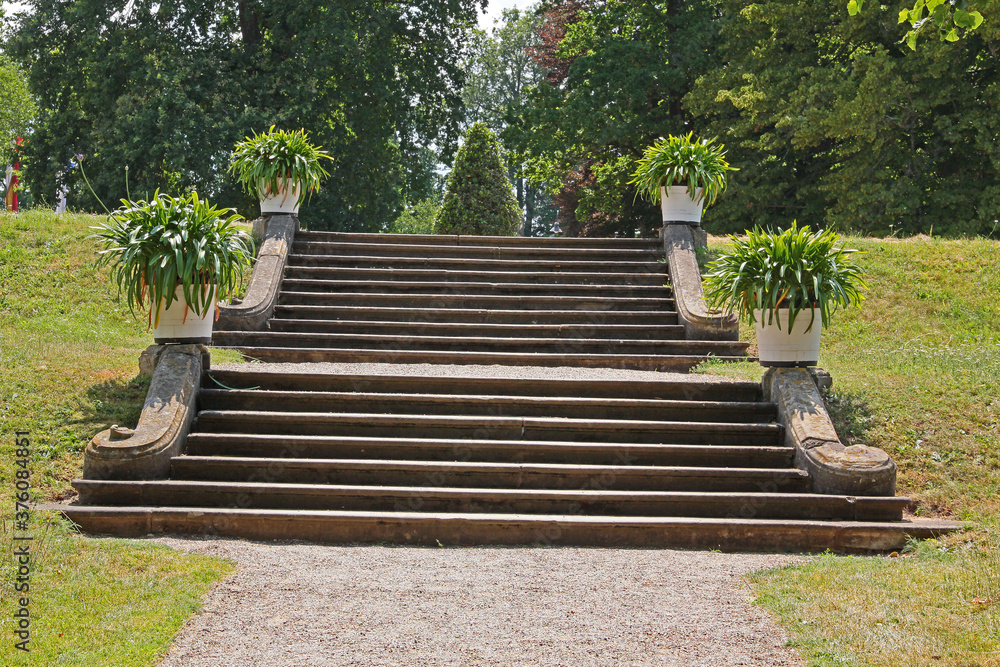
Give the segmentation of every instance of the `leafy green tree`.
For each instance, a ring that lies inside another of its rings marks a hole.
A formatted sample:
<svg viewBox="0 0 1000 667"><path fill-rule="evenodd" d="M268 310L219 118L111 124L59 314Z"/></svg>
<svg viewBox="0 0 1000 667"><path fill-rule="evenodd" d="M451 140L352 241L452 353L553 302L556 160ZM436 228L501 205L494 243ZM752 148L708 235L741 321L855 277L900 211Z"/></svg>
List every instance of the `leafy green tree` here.
<svg viewBox="0 0 1000 667"><path fill-rule="evenodd" d="M534 6L522 12L516 9L503 11L501 22L490 33L475 31L470 47L470 54L466 66L466 82L463 91L467 123L484 122L499 136L504 136L507 129L518 117L527 100L527 91L542 80L543 71L529 54L540 42L536 31L542 22ZM524 220L523 235L530 236L536 233L548 234L550 225L542 213L548 209L550 198L544 186L532 183L527 179L523 155L514 151L508 151L508 170Z"/></svg>
<svg viewBox="0 0 1000 667"><path fill-rule="evenodd" d="M28 87L25 75L10 58L0 52L0 167L10 161L13 156L15 142L17 138L25 136L31 122L35 116L36 106Z"/></svg>
<svg viewBox="0 0 1000 667"><path fill-rule="evenodd" d="M509 236L517 234L521 221L520 211L504 166L503 152L495 134L481 121L470 127L456 157L454 167L448 178L443 204L435 224L435 233L442 234L496 235Z"/></svg>
<svg viewBox="0 0 1000 667"><path fill-rule="evenodd" d="M637 3L618 0L562 0L549 4L538 32L541 44L532 51L537 64L547 70L546 78L529 93L530 103L505 138L526 155L529 175L535 183L560 183L555 195L561 228L569 235L652 235L661 225L657 207L637 199L628 182L637 158L657 137L690 131L689 118L680 102L697 77L717 62L712 48L716 35L714 2L665 0Z"/></svg>
<svg viewBox="0 0 1000 667"><path fill-rule="evenodd" d="M192 0L138 0L113 6L102 0L26 0L29 11L18 19L8 48L31 66L31 84L46 112L30 149L34 157L26 178L42 192L54 192L55 177L72 154L84 153L87 173L102 199L112 203L125 194L124 168L127 164L133 191L141 193L169 185L181 190L196 188L224 205L238 205L243 213L254 214L254 205L224 172L234 144L245 135L274 125L287 129L303 128L335 158L330 178L303 214L311 228L377 231L396 218L406 202L424 199L429 179L426 150L454 153L460 133L463 43L482 0L413 0L406 2L343 0L230 0L218 4Z"/></svg>
<svg viewBox="0 0 1000 667"><path fill-rule="evenodd" d="M405 209L401 215L389 225L387 232L398 234L435 234L435 221L441 209L439 201L432 199L427 199Z"/></svg>
<svg viewBox="0 0 1000 667"><path fill-rule="evenodd" d="M718 135L728 148L732 164L741 168L713 211L714 231L740 231L756 224L785 226L793 218L813 227L830 226L877 235L933 233L956 235L990 234L1000 209L1000 103L1000 60L991 55L998 45L983 39L988 33L980 31L959 42L928 41L914 53L899 41L905 29L883 12L865 12L851 19L838 0L784 0L748 5L738 0L721 0L722 40L717 49L728 65L705 73L684 103L709 136Z"/></svg>
<svg viewBox="0 0 1000 667"><path fill-rule="evenodd" d="M945 0L917 0L912 7L907 6L899 11L898 22L907 24L911 27L902 40L912 50L916 50L917 38L921 35L932 36L935 32L941 41L955 42L976 30L984 23L984 17L980 10L988 12L996 8L994 0L957 0L953 2ZM862 11L865 0L850 0L847 4L848 13L853 17Z"/></svg>

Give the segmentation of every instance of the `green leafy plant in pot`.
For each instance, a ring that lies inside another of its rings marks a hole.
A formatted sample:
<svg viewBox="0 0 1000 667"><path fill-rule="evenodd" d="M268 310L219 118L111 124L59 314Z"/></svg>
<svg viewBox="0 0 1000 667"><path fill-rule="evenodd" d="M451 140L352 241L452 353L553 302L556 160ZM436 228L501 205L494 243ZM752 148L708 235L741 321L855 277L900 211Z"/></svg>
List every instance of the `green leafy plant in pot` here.
<svg viewBox="0 0 1000 667"><path fill-rule="evenodd" d="M260 134L255 133L236 144L229 170L239 181L248 194L259 197L262 215L275 214L297 214L300 206L308 196L319 190L322 179L330 175L322 166L321 160L333 160L322 149L309 142L307 134L304 130L291 131L277 130L272 126L268 131Z"/></svg>
<svg viewBox="0 0 1000 667"><path fill-rule="evenodd" d="M184 197L175 198L156 192L149 201L122 200L123 206L110 213L107 221L92 228L99 247L98 266L110 266L112 277L134 315L146 311L157 343L211 343L212 326L217 313L217 299L229 297L242 282L244 269L253 260L253 243L249 233L233 224L242 218L228 209L214 207L194 193Z"/></svg>
<svg viewBox="0 0 1000 667"><path fill-rule="evenodd" d="M715 139L697 139L691 133L681 136L669 136L658 140L646 149L629 183L636 186L637 194L655 204L660 203L664 222L685 223L695 225L700 224L704 207L712 205L720 193L725 190L728 180L728 172L739 170L729 165L725 158L724 144L715 145Z"/></svg>
<svg viewBox="0 0 1000 667"><path fill-rule="evenodd" d="M828 325L835 309L860 304L863 298L862 290L867 288L861 269L849 257L859 251L839 246L840 237L830 230L810 232L809 227L799 227L795 221L784 231L765 231L758 227L748 231L745 238L731 237L733 247L708 265L705 280L707 305L733 313L756 328L760 363L764 366L812 366L817 364L822 326Z"/></svg>

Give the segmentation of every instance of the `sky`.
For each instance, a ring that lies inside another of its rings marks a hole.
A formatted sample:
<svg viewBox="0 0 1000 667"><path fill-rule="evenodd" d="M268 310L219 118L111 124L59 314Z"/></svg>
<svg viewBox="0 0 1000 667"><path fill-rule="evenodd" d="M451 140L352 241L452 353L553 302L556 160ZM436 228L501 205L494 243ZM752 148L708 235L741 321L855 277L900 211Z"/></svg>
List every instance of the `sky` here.
<svg viewBox="0 0 1000 667"><path fill-rule="evenodd" d="M513 8L524 9L531 5L536 4L537 0L490 0L487 13L480 14L479 23L480 28L487 31L493 27L494 20L500 18L504 9Z"/></svg>

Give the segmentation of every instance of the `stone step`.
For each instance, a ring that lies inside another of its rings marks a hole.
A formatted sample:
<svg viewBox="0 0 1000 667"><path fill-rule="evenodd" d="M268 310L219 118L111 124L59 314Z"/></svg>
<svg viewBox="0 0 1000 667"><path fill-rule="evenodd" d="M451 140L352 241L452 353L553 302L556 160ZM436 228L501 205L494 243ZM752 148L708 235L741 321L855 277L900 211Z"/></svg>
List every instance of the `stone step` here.
<svg viewBox="0 0 1000 667"><path fill-rule="evenodd" d="M505 246L605 248L618 248L663 249L662 241L657 238L642 238L548 237L490 236L456 235L436 235L326 232L318 231L299 231L296 235L296 240L309 242L385 244L409 244L479 246Z"/></svg>
<svg viewBox="0 0 1000 667"><path fill-rule="evenodd" d="M213 344L217 346L236 347L256 347L366 349L473 352L526 352L580 354L692 355L739 356L747 349L746 343L723 341L672 340L647 340L542 338L423 336L408 334L395 335L265 331L261 332L217 331L213 333Z"/></svg>
<svg viewBox="0 0 1000 667"><path fill-rule="evenodd" d="M577 546L712 549L732 551L812 551L863 552L899 550L910 540L936 537L956 529L955 522L929 520L886 522L790 520L750 518L645 517L617 517L574 515L452 514L421 512L370 512L237 509L233 508L189 507L182 508L52 505L87 533L128 537L171 534L266 540L304 540L330 544L383 543L435 546L506 545Z"/></svg>
<svg viewBox="0 0 1000 667"><path fill-rule="evenodd" d="M684 325L587 324L497 324L475 323L328 320L316 319L294 319L272 318L268 323L270 330L277 332L359 334L425 336L471 337L512 337L565 338L656 340L681 340L685 338Z"/></svg>
<svg viewBox="0 0 1000 667"><path fill-rule="evenodd" d="M759 383L752 382L712 380L695 376L683 380L619 379L544 379L540 378L403 375L393 374L391 368L384 374L357 375L301 371L280 367L273 368L256 364L237 369L213 369L205 375L202 386L209 388L260 389L281 391L370 392L419 394L428 392L471 395L487 393L495 395L552 397L655 399L666 400L740 402L762 402L762 390Z"/></svg>
<svg viewBox="0 0 1000 667"><path fill-rule="evenodd" d="M394 294L354 292L325 293L284 290L280 291L278 303L282 305L301 305L430 308L456 309L519 310L624 311L673 311L675 306L672 298L586 296L520 295L432 294L415 293L409 294Z"/></svg>
<svg viewBox="0 0 1000 667"><path fill-rule="evenodd" d="M763 489L773 493L801 493L810 491L810 480L805 472L795 469L637 466L609 465L503 463L382 460L179 456L172 459L171 480L186 480L347 486L430 487L485 489L556 490L660 491L711 492L759 492Z"/></svg>
<svg viewBox="0 0 1000 667"><path fill-rule="evenodd" d="M429 257L425 256L403 257L385 256L376 254L360 255L340 254L331 249L329 254L314 254L290 253L287 258L289 267L347 268L372 269L416 269L456 271L478 273L489 271L535 273L608 273L614 275L662 274L666 277L667 266L662 257L643 260L630 260L608 261L588 259L581 260L549 259L496 259L449 257Z"/></svg>
<svg viewBox="0 0 1000 667"><path fill-rule="evenodd" d="M83 503L95 505L141 505L172 507L217 507L238 506L257 509L295 509L310 510L459 512L466 513L577 514L617 516L713 516L737 515L741 507L752 506L761 518L845 518L842 513L856 509L848 502L831 503L829 498L802 495L738 493L713 494L702 493L578 490L561 491L553 490L480 488L442 488L427 486L377 486L208 481L172 480L157 481L115 481L75 480L74 485ZM826 511L825 515L813 516L815 510ZM820 507L806 507L808 499Z"/></svg>
<svg viewBox="0 0 1000 667"><path fill-rule="evenodd" d="M383 393L359 391L349 392L238 390L203 388L199 395L199 407L203 410L239 410L301 412L340 412L401 414L518 416L679 421L685 420L739 423L773 421L776 415L776 405L769 403L634 399L527 397L498 395Z"/></svg>
<svg viewBox="0 0 1000 667"><path fill-rule="evenodd" d="M435 415L393 415L373 413L342 413L235 410L201 410L197 416L196 430L201 432L302 435L347 435L363 437L401 437L506 440L546 440L613 443L751 445L777 446L780 442L782 427L776 424L643 420Z"/></svg>
<svg viewBox="0 0 1000 667"><path fill-rule="evenodd" d="M580 354L545 352L487 352L328 348L248 347L243 345L231 347L215 345L220 348L238 350L247 360L271 363L368 363L393 364L496 365L511 366L613 368L669 372L687 372L707 359L702 355ZM754 358L743 356L719 356L714 358L723 361L755 361Z"/></svg>
<svg viewBox="0 0 1000 667"><path fill-rule="evenodd" d="M371 486L175 480L145 481L75 480L73 484L84 504L111 506L196 507L241 507L249 509L328 510L346 511L553 515L578 515L616 517L686 517L890 521L900 520L908 499L836 496L802 493L639 491L448 488L421 486Z"/></svg>
<svg viewBox="0 0 1000 667"><path fill-rule="evenodd" d="M327 294L433 294L471 296L482 295L502 295L554 297L623 298L644 298L659 299L672 297L672 289L663 285L632 285L536 283L381 280L347 280L286 278L282 282L282 291L294 293L311 292Z"/></svg>
<svg viewBox="0 0 1000 667"><path fill-rule="evenodd" d="M476 259L547 260L580 261L631 261L652 262L664 258L663 247L636 248L607 248L569 247L558 245L536 246L467 246L395 243L349 243L296 240L292 248L293 253L298 254L383 256L388 257L459 257Z"/></svg>
<svg viewBox="0 0 1000 667"><path fill-rule="evenodd" d="M665 271L665 265L661 265L659 272L595 272L533 271L529 269L522 271L436 269L395 267L377 268L363 268L336 266L288 266L285 272L285 279L346 280L381 282L386 281L468 283L481 283L559 285L637 285L661 287L670 280Z"/></svg>
<svg viewBox="0 0 1000 667"><path fill-rule="evenodd" d="M523 440L445 439L400 438L316 435L278 435L193 432L187 437L187 454L193 456L325 459L334 458L368 459L528 463L566 463L604 465L699 466L754 468L772 468L791 467L795 451L783 445L763 446L641 444L631 443L597 443Z"/></svg>
<svg viewBox="0 0 1000 667"><path fill-rule="evenodd" d="M317 305L283 305L279 303L275 308L275 317L285 319L308 319L416 322L421 323L480 324L545 324L552 325L565 324L600 325L631 324L675 326L679 323L677 313L668 310L626 311L570 310L539 310L452 308L356 305L329 306Z"/></svg>

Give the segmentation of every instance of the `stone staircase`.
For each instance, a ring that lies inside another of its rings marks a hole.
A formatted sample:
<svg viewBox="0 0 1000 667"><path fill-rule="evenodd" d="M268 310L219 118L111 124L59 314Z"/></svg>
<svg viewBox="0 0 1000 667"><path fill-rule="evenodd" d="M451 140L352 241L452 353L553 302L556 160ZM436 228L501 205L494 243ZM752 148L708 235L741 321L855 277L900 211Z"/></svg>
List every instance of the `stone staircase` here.
<svg viewBox="0 0 1000 667"><path fill-rule="evenodd" d="M814 494L811 476L794 465L795 453L760 385L698 376L683 377L591 370L574 375L552 366L684 371L711 355L727 359L744 358L745 343L686 340L677 319L658 242L645 240L478 238L299 233L295 241L274 315L264 332L218 331L214 342L265 362L409 363L362 376L311 364L254 364L205 371L186 451L172 459L168 480L76 480L81 502L64 511L89 531L119 534L186 533L327 542L389 542L419 544L533 544L720 548L732 550L859 550L895 548L922 530L900 521L908 498ZM455 365L492 364L487 373Z"/></svg>
<svg viewBox="0 0 1000 667"><path fill-rule="evenodd" d="M536 239L513 237L400 236L301 232L296 237L275 311L267 332L216 331L214 345L241 349L248 357L270 362L314 362L318 361L604 367L686 371L709 355L727 359L744 357L747 345L739 342L685 340L684 326L679 325L665 271L662 246L656 239Z"/></svg>

